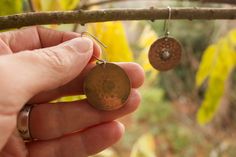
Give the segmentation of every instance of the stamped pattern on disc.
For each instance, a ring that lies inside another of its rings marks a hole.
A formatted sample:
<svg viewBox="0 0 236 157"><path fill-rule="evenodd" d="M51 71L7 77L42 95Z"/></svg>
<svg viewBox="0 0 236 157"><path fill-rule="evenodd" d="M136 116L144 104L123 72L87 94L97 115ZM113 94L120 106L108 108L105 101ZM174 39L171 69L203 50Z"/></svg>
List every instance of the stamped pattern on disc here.
<svg viewBox="0 0 236 157"><path fill-rule="evenodd" d="M125 105L126 102L129 96L131 88L131 84L129 79L125 71L117 65L112 63L102 63L97 65L88 73L88 74L85 79L84 86L84 91L88 101L91 105L98 109L105 110L114 110L120 108Z"/></svg>
<svg viewBox="0 0 236 157"><path fill-rule="evenodd" d="M165 71L173 68L177 66L179 63L181 59L181 53L182 49L180 44L176 39L169 37L164 37L157 40L151 45L148 56L149 58L150 64L156 69L160 71Z"/></svg>

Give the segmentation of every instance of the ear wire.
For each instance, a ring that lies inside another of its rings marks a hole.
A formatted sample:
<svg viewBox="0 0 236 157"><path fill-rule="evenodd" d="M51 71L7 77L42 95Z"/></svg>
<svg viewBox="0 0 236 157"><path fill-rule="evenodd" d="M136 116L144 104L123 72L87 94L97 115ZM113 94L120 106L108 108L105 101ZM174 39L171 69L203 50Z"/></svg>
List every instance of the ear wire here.
<svg viewBox="0 0 236 157"><path fill-rule="evenodd" d="M170 34L169 29L169 25L171 18L172 14L172 10L171 7L168 6L167 9L168 7L168 18L169 19L165 20L164 27L165 36L168 36Z"/></svg>
<svg viewBox="0 0 236 157"><path fill-rule="evenodd" d="M96 37L90 33L86 31L84 31L81 33L81 37L83 37L85 34L90 36L91 37L97 42L100 44L98 45L101 45L103 49L102 48L102 52L105 52L105 49L108 47L103 43ZM104 65L108 62L106 60L100 59L97 57L93 55L94 58L98 61L99 61L98 64L100 62L104 64ZM106 53L102 53L105 54L106 56Z"/></svg>

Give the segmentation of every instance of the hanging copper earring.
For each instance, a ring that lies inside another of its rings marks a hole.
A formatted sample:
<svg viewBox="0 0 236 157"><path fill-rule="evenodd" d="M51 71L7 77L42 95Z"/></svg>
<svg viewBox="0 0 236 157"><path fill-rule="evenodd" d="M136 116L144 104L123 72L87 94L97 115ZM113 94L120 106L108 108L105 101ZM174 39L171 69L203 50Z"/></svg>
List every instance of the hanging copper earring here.
<svg viewBox="0 0 236 157"><path fill-rule="evenodd" d="M124 70L116 64L105 61L107 60L100 59L94 56L95 57L97 61L96 66L90 70L85 78L85 80L83 86L84 92L87 98L87 101L94 107L101 110L106 110L106 111L119 109L120 108L124 106L130 94L131 90L131 84L128 76ZM94 36L87 32L83 32L81 36L82 36L86 33L87 34L97 41L104 48L106 48L106 46Z"/></svg>
<svg viewBox="0 0 236 157"><path fill-rule="evenodd" d="M172 8L168 7L169 16L168 14L168 20L165 20L164 27L165 36L157 40L151 45L148 56L150 64L156 69L160 71L166 71L171 69L177 66L179 63L181 59L181 50L182 52L181 44L175 39L171 37L169 37L169 22L171 19L171 9Z"/></svg>

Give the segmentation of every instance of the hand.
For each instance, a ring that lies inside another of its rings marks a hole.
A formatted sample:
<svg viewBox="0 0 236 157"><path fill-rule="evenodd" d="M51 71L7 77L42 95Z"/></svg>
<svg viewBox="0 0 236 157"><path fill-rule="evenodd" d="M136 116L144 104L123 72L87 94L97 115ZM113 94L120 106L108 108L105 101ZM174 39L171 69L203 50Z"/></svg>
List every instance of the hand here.
<svg viewBox="0 0 236 157"><path fill-rule="evenodd" d="M143 71L136 63L118 63L127 73L132 83L132 91L125 107L118 110L109 112L96 110L92 107L84 100L74 102L50 104L49 102L57 98L68 95L82 94L82 85L85 74L95 65L92 62L93 55L98 57L100 52L99 47L88 38L84 37L79 37L79 34L70 32L61 32L40 27L30 27L0 34L0 87L1 91L0 96L0 157L10 157L8 156L20 157L83 157L94 154L110 146L120 139L124 131L123 125L121 123L114 121L116 119L134 111L140 102L140 97L136 89L143 83L144 77ZM20 110L25 104L38 104L31 110L30 121L30 129L32 137L39 140L25 144L19 135L16 126L17 116Z"/></svg>

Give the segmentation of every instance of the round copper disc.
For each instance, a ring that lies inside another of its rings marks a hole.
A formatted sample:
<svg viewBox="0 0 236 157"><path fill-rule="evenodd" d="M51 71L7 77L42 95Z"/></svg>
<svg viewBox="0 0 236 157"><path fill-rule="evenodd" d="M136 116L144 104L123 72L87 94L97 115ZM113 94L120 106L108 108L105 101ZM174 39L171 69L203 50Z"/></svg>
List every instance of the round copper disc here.
<svg viewBox="0 0 236 157"><path fill-rule="evenodd" d="M169 37L164 37L157 40L152 44L150 48L148 57L149 57L150 64L156 69L160 71L165 71L173 68L177 66L179 63L181 59L181 53L182 49L180 44L176 39Z"/></svg>
<svg viewBox="0 0 236 157"><path fill-rule="evenodd" d="M84 91L88 101L91 105L98 109L105 110L114 110L122 107L125 103L129 96L131 89L131 84L129 79L125 71L117 65L112 63L103 63L96 65L88 74L85 79L84 86Z"/></svg>

